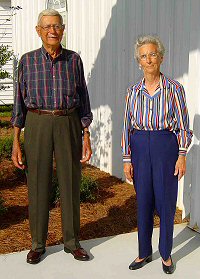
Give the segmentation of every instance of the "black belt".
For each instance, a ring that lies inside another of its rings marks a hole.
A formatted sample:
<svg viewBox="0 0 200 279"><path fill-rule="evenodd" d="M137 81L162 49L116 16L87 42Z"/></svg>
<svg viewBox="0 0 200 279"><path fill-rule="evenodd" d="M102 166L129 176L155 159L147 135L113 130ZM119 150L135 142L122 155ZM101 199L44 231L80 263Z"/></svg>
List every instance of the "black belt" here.
<svg viewBox="0 0 200 279"><path fill-rule="evenodd" d="M44 115L62 116L65 116L70 114L74 111L75 111L76 108L69 109L57 110L48 110L40 109L28 108L28 111L39 114L39 115L43 114Z"/></svg>

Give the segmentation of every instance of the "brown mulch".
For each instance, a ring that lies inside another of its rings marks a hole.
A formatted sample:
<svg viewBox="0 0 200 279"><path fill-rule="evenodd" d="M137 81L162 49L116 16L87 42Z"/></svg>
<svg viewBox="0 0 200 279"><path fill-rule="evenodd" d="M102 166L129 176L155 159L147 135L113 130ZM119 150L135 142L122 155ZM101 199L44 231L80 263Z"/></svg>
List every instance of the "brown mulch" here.
<svg viewBox="0 0 200 279"><path fill-rule="evenodd" d="M11 116L5 116L7 117L3 116L5 117L1 116L0 115L0 120L6 121L10 122L11 118Z"/></svg>
<svg viewBox="0 0 200 279"><path fill-rule="evenodd" d="M109 236L136 231L137 229L136 206L136 198L134 188L121 180L102 171L97 168L86 164L83 168L83 173L95 179L99 186L97 194L97 198L95 202L87 202L81 204L81 221L80 240L92 239L95 238ZM22 173L16 170L10 160L4 160L0 162L0 191L5 203L7 210L3 215L0 215L0 252L1 254L28 249L31 247L31 239L29 230L28 213L27 187L25 182L25 178ZM54 245L62 243L61 216L60 207L55 207L50 210L49 230L48 235L47 246ZM175 223L182 223L181 211L177 210L175 219ZM159 226L159 218L155 215L155 226ZM6 134L1 131L0 136Z"/></svg>

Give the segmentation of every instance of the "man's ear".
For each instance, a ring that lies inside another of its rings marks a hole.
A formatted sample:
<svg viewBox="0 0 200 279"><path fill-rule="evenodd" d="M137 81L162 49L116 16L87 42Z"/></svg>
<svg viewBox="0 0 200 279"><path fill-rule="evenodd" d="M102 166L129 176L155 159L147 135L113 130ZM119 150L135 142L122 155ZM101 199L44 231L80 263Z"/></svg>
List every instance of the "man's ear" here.
<svg viewBox="0 0 200 279"><path fill-rule="evenodd" d="M37 33L39 37L41 37L40 30L40 29L37 25L35 28Z"/></svg>

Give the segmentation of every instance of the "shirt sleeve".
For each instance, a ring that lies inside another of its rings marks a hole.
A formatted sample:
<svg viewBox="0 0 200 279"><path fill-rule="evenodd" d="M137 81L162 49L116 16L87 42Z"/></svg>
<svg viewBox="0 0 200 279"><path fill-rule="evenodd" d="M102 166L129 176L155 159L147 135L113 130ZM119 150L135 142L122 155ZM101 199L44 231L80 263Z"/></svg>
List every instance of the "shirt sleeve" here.
<svg viewBox="0 0 200 279"><path fill-rule="evenodd" d="M27 111L27 109L24 102L24 98L26 95L26 88L24 83L23 72L23 64L21 59L18 66L17 81L14 88L14 103L11 121L12 125L17 127L22 128L25 126L25 122Z"/></svg>
<svg viewBox="0 0 200 279"><path fill-rule="evenodd" d="M189 128L189 118L188 111L186 103L186 98L184 89L182 85L180 85L175 91L174 106L175 104L175 115L177 122L177 130L175 131L177 138L179 146L179 155L181 155L186 156L187 150L190 144L191 144L193 133Z"/></svg>
<svg viewBox="0 0 200 279"><path fill-rule="evenodd" d="M80 114L82 126L83 128L88 127L91 123L93 119L93 115L91 111L89 96L87 88L85 79L84 74L83 64L81 58L79 57L78 61L79 79L79 86L78 90L80 99Z"/></svg>
<svg viewBox="0 0 200 279"><path fill-rule="evenodd" d="M130 163L131 161L131 154L130 141L131 125L130 108L130 98L132 91L133 90L129 89L127 90L127 94L125 102L125 109L123 126L121 144L122 149L123 161L125 163Z"/></svg>

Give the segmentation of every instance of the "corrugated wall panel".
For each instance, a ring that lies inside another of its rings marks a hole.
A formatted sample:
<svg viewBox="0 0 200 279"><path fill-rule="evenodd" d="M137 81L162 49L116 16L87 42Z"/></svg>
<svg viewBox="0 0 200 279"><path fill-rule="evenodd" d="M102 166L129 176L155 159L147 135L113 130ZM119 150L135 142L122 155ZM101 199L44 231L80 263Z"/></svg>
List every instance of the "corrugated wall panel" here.
<svg viewBox="0 0 200 279"><path fill-rule="evenodd" d="M123 177L121 154L120 141L124 107L124 100L127 86L136 81L142 76L137 64L133 59L133 44L135 40L140 34L153 33L157 33L163 41L166 48L166 53L162 69L164 73L180 81L185 86L188 106L191 118L191 128L193 127L195 116L197 120L200 113L200 90L198 85L200 76L199 66L200 52L200 37L198 29L200 25L200 19L198 15L200 8L200 4L199 0L171 0L167 1L163 0L109 0L86 0L82 1L78 0L68 0L68 46L80 53L84 63L85 69L85 74L88 85L94 117L94 121L91 127L93 142L93 150L94 152L92 162L101 168L119 177ZM193 145L188 154L188 171L184 179L180 184L178 203L181 208L185 207L185 215L190 211L190 204L191 190L194 186L189 178L194 168L189 164L193 162L192 155L193 157ZM199 144L200 137L198 133L198 127L194 127L194 131L196 140ZM199 181L199 175L197 171L193 174L196 180ZM195 156L200 160L200 151L197 151ZM198 197L197 202L200 198L200 194L198 191ZM183 185L187 190L183 191Z"/></svg>
<svg viewBox="0 0 200 279"><path fill-rule="evenodd" d="M13 26L13 31L12 44L16 59L13 70L14 74L14 77L16 77L17 71L16 67L21 56L25 53L37 48L41 47L41 41L36 32L35 27L37 23L37 18L39 13L45 8L46 0L36 0L32 1L18 0L12 0L12 6L17 7L15 6L20 6L22 9L16 11L16 12L12 19L13 23L12 28Z"/></svg>
<svg viewBox="0 0 200 279"><path fill-rule="evenodd" d="M189 57L188 74L187 72L188 80L188 95L189 107L191 114L191 120L193 124L194 138L193 144L188 154L187 159L188 172L185 180L184 181L184 192L183 199L184 207L187 201L188 214L190 212L190 226L200 232L200 171L200 106L200 89L199 85L200 75L200 31L199 33L200 19L199 15L200 7L200 1L191 1L190 16L189 25L190 27L187 36L189 39ZM188 199L190 202L189 204Z"/></svg>
<svg viewBox="0 0 200 279"><path fill-rule="evenodd" d="M85 74L90 93L91 101L93 105L94 120L93 124L92 135L95 139L95 143L93 147L94 156L92 162L96 165L109 172L112 172L112 136L111 134L113 129L112 124L113 124L111 110L109 104L112 100L112 81L115 80L115 72L110 71L110 61L109 52L106 51L107 47L103 41L104 36L112 14L112 8L116 3L118 1L89 1L68 1L68 47L77 51L81 56L84 62ZM107 35L112 43L111 36L116 33L112 33L110 29ZM101 59L99 59L99 50L101 50ZM114 59L112 63L116 63ZM105 85L107 86L105 91Z"/></svg>
<svg viewBox="0 0 200 279"><path fill-rule="evenodd" d="M12 0L12 6L19 6L23 9L17 11L15 16L13 18L13 46L15 53L19 59L24 52L27 52L37 48L41 46L41 40L39 39L37 34L35 30L35 27L37 23L37 19L38 15L46 6L46 0L36 0L32 1L18 0Z"/></svg>
<svg viewBox="0 0 200 279"><path fill-rule="evenodd" d="M12 49L12 20L10 8L11 4L11 0L6 0L8 1L1 1L0 4L0 44L7 45L9 46L9 49ZM0 80L0 85L8 86L5 90L1 90L0 93L0 105L5 104L12 104L13 102L13 83L12 79L3 79L5 80ZM13 61L9 61L4 67L4 69L10 73L12 76L13 69L12 64L13 66Z"/></svg>
<svg viewBox="0 0 200 279"><path fill-rule="evenodd" d="M199 204L200 194L198 184L200 180L200 174L198 170L200 165L200 150L199 146L200 138L200 90L199 86L200 72L199 66L200 58L200 34L199 30L200 22L199 12L200 8L200 0L100 0L68 0L68 14L67 35L68 47L80 53L84 63L85 75L89 90L94 117L94 121L91 127L93 147L93 154L92 163L109 172L123 178L120 142L124 108L124 100L126 93L126 89L131 83L135 83L142 75L137 64L133 59L133 44L138 35L149 33L157 33L165 44L166 50L162 71L171 77L178 79L184 85L191 119L191 127L194 127L194 142L188 153L188 171L184 180L180 184L178 203L180 207L184 207L186 216L191 210L192 217L191 226L200 225L199 214L195 213L200 211ZM40 41L34 31L38 13L45 8L46 0L27 1L23 0L13 0L11 5L23 7L13 19L13 44L15 52L20 55L25 52L40 46ZM191 196L193 201L191 206L190 200Z"/></svg>

